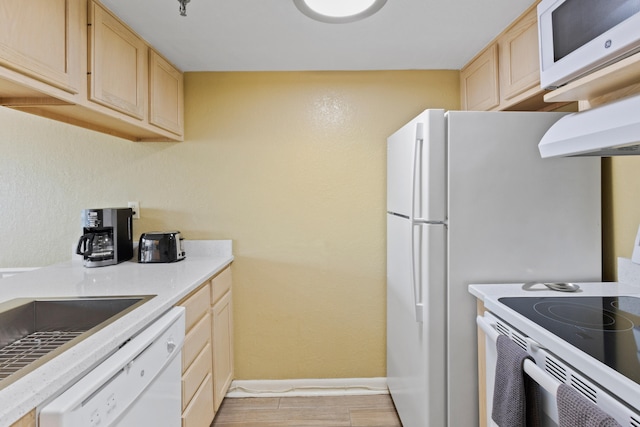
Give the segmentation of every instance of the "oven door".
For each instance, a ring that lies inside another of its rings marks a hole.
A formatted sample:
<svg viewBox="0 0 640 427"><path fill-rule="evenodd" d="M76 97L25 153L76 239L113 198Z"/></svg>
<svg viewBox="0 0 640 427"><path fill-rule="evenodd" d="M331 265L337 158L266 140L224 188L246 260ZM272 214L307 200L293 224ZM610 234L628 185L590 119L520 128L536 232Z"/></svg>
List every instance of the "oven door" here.
<svg viewBox="0 0 640 427"><path fill-rule="evenodd" d="M516 334L513 331L503 327L494 316L486 312L484 317L477 317L478 326L482 329L485 334L485 364L486 382L485 386L486 398L486 411L487 417L486 424L482 424L487 426L496 427L497 425L491 418L493 402L495 376L497 356L496 343L497 337L501 334L508 336L522 348L540 365L544 363L544 359L541 355L541 350L533 351L532 346L535 347L534 341ZM543 387L540 387L542 404L541 426L558 427L558 414L557 407L554 396ZM548 378L549 382L548 387L553 388L555 385L552 378ZM540 381L546 381L541 378Z"/></svg>

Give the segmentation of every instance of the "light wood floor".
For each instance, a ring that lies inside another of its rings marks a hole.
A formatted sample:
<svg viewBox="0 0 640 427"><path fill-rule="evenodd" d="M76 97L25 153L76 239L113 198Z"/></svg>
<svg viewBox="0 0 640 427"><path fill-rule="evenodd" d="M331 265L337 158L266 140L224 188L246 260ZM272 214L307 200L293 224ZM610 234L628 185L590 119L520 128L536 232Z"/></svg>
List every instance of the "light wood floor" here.
<svg viewBox="0 0 640 427"><path fill-rule="evenodd" d="M353 396L293 397L255 398L226 398L220 408L211 427L305 427L310 426L319 427L402 427L389 395L359 395Z"/></svg>

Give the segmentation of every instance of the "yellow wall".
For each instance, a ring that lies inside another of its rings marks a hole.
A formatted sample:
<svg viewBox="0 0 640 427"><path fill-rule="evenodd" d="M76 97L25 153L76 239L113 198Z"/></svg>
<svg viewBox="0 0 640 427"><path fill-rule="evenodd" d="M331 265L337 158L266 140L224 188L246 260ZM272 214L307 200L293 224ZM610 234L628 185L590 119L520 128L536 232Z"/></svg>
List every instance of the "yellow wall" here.
<svg viewBox="0 0 640 427"><path fill-rule="evenodd" d="M425 108L459 108L458 71L406 71L402 72L200 73L186 74L186 139L184 143L135 143L0 108L0 267L42 265L69 259L72 246L80 233L80 209L91 207L121 206L132 200L140 200L142 219L134 222L135 233L157 229L180 229L187 239L234 239L234 293L237 377L242 379L340 377L372 377L385 375L385 137Z"/></svg>
<svg viewBox="0 0 640 427"><path fill-rule="evenodd" d="M615 157L608 159L604 159L603 166L603 202L604 208L603 213L604 229L603 244L605 257L604 262L604 279L609 280L617 280L617 274L616 269L618 257L630 258L633 250L634 240L640 224L640 157L636 156L628 157Z"/></svg>

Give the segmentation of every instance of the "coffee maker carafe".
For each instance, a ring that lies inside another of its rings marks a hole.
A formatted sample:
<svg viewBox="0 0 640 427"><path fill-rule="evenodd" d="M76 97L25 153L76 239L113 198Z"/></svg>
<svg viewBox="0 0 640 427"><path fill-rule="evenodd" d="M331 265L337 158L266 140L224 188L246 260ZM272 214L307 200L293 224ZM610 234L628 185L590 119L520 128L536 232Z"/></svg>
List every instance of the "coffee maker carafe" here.
<svg viewBox="0 0 640 427"><path fill-rule="evenodd" d="M83 234L78 243L76 253L83 256L84 267L94 267L112 265L131 259L133 255L132 222L132 208L105 208L103 209L86 209L82 211Z"/></svg>

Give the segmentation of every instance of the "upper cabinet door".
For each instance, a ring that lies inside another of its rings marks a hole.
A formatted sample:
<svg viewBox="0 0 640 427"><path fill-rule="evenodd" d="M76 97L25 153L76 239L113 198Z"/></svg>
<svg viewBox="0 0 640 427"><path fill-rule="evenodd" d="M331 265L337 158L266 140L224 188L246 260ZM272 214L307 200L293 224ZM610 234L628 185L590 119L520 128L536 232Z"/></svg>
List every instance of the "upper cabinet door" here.
<svg viewBox="0 0 640 427"><path fill-rule="evenodd" d="M154 50L150 49L149 63L150 107L149 123L179 135L183 134L184 123L183 116L183 74L158 54Z"/></svg>
<svg viewBox="0 0 640 427"><path fill-rule="evenodd" d="M89 70L90 92L89 96L91 100L141 120L145 118L146 113L147 75L147 46L144 41L115 18L98 4L91 2L89 15L90 29L90 55Z"/></svg>
<svg viewBox="0 0 640 427"><path fill-rule="evenodd" d="M80 67L81 37L80 0L1 0L0 5L0 65L9 68L73 94L78 93L80 85Z"/></svg>
<svg viewBox="0 0 640 427"><path fill-rule="evenodd" d="M508 100L533 87L538 86L540 81L539 70L538 37L537 24L537 12L535 8L519 19L517 23L498 39L499 50L500 76L501 88L500 92L502 99Z"/></svg>
<svg viewBox="0 0 640 427"><path fill-rule="evenodd" d="M499 105L500 101L498 66L498 49L496 45L492 44L462 69L460 73L461 93L461 105L463 110L477 110L481 111L493 109Z"/></svg>

